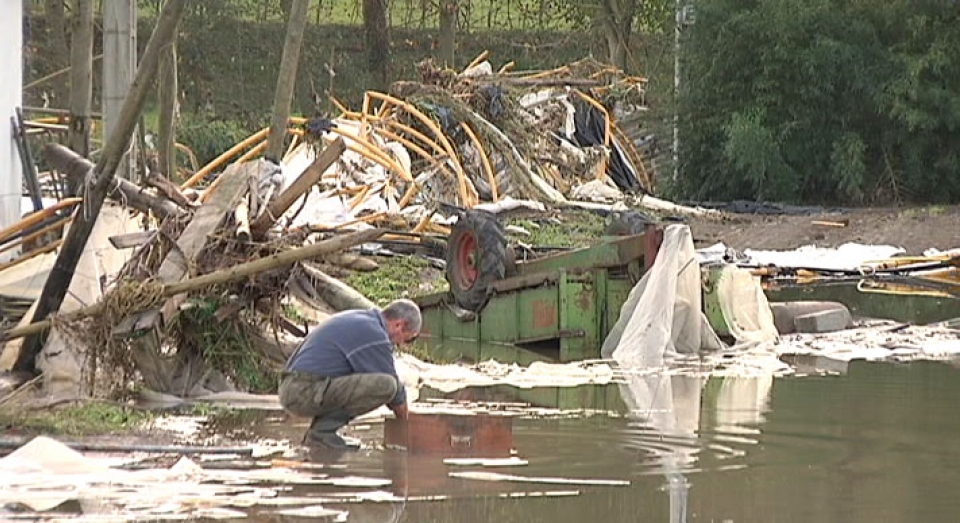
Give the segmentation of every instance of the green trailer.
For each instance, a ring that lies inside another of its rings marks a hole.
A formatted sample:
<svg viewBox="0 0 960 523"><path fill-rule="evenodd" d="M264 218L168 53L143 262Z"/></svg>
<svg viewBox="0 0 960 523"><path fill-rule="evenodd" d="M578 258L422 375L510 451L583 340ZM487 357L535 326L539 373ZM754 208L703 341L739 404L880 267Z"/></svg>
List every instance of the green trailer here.
<svg viewBox="0 0 960 523"><path fill-rule="evenodd" d="M662 230L648 223L640 234L603 238L594 246L523 260L519 252L505 246L502 233L491 225L490 217L477 220L461 220L448 240L446 274L451 291L418 298L425 319L420 339L430 355L439 361L479 361L489 359L526 364L536 361L564 362L599 358L602 342L619 317L621 307L634 285L653 262L662 237Z"/></svg>

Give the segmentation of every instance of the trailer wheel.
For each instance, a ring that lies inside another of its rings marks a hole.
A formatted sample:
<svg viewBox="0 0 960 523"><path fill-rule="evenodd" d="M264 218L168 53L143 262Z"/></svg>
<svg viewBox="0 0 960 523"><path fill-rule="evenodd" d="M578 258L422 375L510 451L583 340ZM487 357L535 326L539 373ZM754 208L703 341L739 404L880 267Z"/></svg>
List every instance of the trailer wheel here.
<svg viewBox="0 0 960 523"><path fill-rule="evenodd" d="M445 276L450 286L450 290L457 305L471 311L479 311L487 302L489 285L504 278L508 262L507 257L507 244L504 231L494 214L484 211L469 210L461 214L451 233L447 245Z"/></svg>

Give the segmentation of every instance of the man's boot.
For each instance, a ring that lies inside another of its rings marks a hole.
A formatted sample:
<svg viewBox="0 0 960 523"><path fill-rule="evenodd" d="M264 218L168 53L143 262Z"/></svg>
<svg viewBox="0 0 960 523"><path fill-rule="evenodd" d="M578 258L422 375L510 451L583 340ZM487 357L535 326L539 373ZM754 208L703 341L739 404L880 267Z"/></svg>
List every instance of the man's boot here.
<svg viewBox="0 0 960 523"><path fill-rule="evenodd" d="M337 431L349 423L350 418L344 414L338 412L319 417L315 417L309 429L305 435L303 443L307 445L316 446L323 446L331 449L340 450L352 450L359 449L359 444L345 441L342 437L337 434Z"/></svg>

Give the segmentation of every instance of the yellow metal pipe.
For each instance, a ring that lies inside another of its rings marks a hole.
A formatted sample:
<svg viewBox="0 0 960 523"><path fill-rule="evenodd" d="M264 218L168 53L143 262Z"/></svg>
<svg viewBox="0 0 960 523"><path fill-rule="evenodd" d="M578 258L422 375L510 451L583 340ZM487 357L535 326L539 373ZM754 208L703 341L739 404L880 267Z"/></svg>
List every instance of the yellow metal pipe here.
<svg viewBox="0 0 960 523"><path fill-rule="evenodd" d="M400 142L403 146L412 151L435 167L442 169L447 172L450 176L457 176L454 172L450 170L450 166L444 163L440 162L423 148L409 140L393 132L379 127L376 132L386 138L396 142Z"/></svg>
<svg viewBox="0 0 960 523"><path fill-rule="evenodd" d="M412 232L416 233L420 233L424 231L430 222L431 218L435 213L435 211L430 211L425 213L418 223L413 229Z"/></svg>
<svg viewBox="0 0 960 523"><path fill-rule="evenodd" d="M263 152L267 147L268 141L263 141L256 146L245 153L241 157L237 159L237 163L241 163L246 162L251 160Z"/></svg>
<svg viewBox="0 0 960 523"><path fill-rule="evenodd" d="M491 53L487 50L484 50L475 58L463 69L466 71L476 66L488 57Z"/></svg>
<svg viewBox="0 0 960 523"><path fill-rule="evenodd" d="M386 117L389 112L392 108L392 104L390 104L384 101L381 105L376 115L377 119L382 119Z"/></svg>
<svg viewBox="0 0 960 523"><path fill-rule="evenodd" d="M403 168L400 164L390 157L380 148L366 140L343 129L337 128L332 128L330 132L349 139L362 146L362 148L353 147L354 144L349 144L347 148L383 166L389 170L396 172L405 182L413 182L413 176Z"/></svg>
<svg viewBox="0 0 960 523"><path fill-rule="evenodd" d="M301 134L292 129L288 132L293 136L291 142L288 148L283 157L284 162L292 154L299 142Z"/></svg>
<svg viewBox="0 0 960 523"><path fill-rule="evenodd" d="M1 264L0 265L0 272L25 262L37 256L57 249L63 242L62 238L39 249L30 252L14 260Z"/></svg>
<svg viewBox="0 0 960 523"><path fill-rule="evenodd" d="M269 128L264 128L235 145L199 170L181 185L181 191L193 186L211 172L218 168L238 154L244 149L266 138L269 132Z"/></svg>
<svg viewBox="0 0 960 523"><path fill-rule="evenodd" d="M523 78L528 79L536 79L545 77L549 76L563 72L569 71L569 66L563 66L550 70L543 71L534 74L523 76Z"/></svg>
<svg viewBox="0 0 960 523"><path fill-rule="evenodd" d="M412 182L398 203L398 206L402 209L406 207L417 193L420 189L420 185L416 182Z"/></svg>
<svg viewBox="0 0 960 523"><path fill-rule="evenodd" d="M366 200L370 192L370 185L364 185L361 189L360 193L352 199L348 204L351 211L353 210L362 203Z"/></svg>
<svg viewBox="0 0 960 523"><path fill-rule="evenodd" d="M32 213L15 223L0 231L0 242L6 240L20 231L28 228L55 214L57 211L74 206L82 202L82 198L76 197L63 199L51 206Z"/></svg>
<svg viewBox="0 0 960 523"><path fill-rule="evenodd" d="M267 147L269 142L265 140L242 155L235 163L243 163L252 159L263 152ZM224 176L220 175L204 190L199 199L202 204L210 198L217 188Z"/></svg>
<svg viewBox="0 0 960 523"><path fill-rule="evenodd" d="M478 151L491 192L492 201L497 202L499 198L497 185L494 172L488 157L479 139L473 130L466 122L462 122L461 126L465 132L474 144Z"/></svg>
<svg viewBox="0 0 960 523"><path fill-rule="evenodd" d="M454 148L437 124L423 113L418 108L407 102L385 94L374 91L369 91L368 94L371 98L375 98L382 101L388 101L398 107L402 108L426 125L437 137L441 144L447 152L451 160L454 164L458 177L465 177L463 168L459 161ZM468 202L468 195L465 193L460 193L461 201Z"/></svg>
<svg viewBox="0 0 960 523"><path fill-rule="evenodd" d="M0 248L0 253L8 251L50 232L64 227L68 223L72 222L72 217L66 217L46 226L37 231L27 235Z"/></svg>
<svg viewBox="0 0 960 523"><path fill-rule="evenodd" d="M334 96L331 95L327 97L335 107L339 110L345 115L351 112Z"/></svg>
<svg viewBox="0 0 960 523"><path fill-rule="evenodd" d="M337 225L333 228L337 229L360 223L368 223L386 217L387 213L383 212L380 212L369 215Z"/></svg>
<svg viewBox="0 0 960 523"><path fill-rule="evenodd" d="M388 121L387 125L406 133L418 139L439 154L443 156L449 156L449 153L445 149L425 135L417 130L404 124L394 121Z"/></svg>

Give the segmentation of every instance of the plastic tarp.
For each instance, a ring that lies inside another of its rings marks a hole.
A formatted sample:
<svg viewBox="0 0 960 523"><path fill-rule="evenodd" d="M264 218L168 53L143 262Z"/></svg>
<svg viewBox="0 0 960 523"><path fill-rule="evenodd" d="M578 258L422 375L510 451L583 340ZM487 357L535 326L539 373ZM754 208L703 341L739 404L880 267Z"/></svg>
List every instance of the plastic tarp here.
<svg viewBox="0 0 960 523"><path fill-rule="evenodd" d="M732 265L722 267L716 290L722 314L731 335L737 340L738 344L758 344L774 342L779 338L772 311L760 284L759 278L753 275L748 271Z"/></svg>
<svg viewBox="0 0 960 523"><path fill-rule="evenodd" d="M613 358L621 367L636 368L660 367L678 354L694 354L702 349L715 350L723 347L701 310L701 274L689 226L669 225L665 230L662 244L654 264L634 287L621 309L620 316L604 343L600 353L605 358Z"/></svg>
<svg viewBox="0 0 960 523"><path fill-rule="evenodd" d="M572 138L579 146L584 147L603 145L606 131L604 116L600 111L583 100L576 99L572 102L576 110L575 115L576 129ZM610 163L608 170L609 176L622 191L631 192L640 189L640 184L635 171L616 142L615 138L611 137Z"/></svg>
<svg viewBox="0 0 960 523"><path fill-rule="evenodd" d="M121 206L108 203L103 206L78 262L65 297L59 311L63 313L75 311L100 300L108 283L114 278L132 254L132 250L117 250L108 242L111 236L140 231L141 227L137 219ZM86 348L54 328L39 356L37 364L43 373L45 390L52 397L71 397L79 393Z"/></svg>

